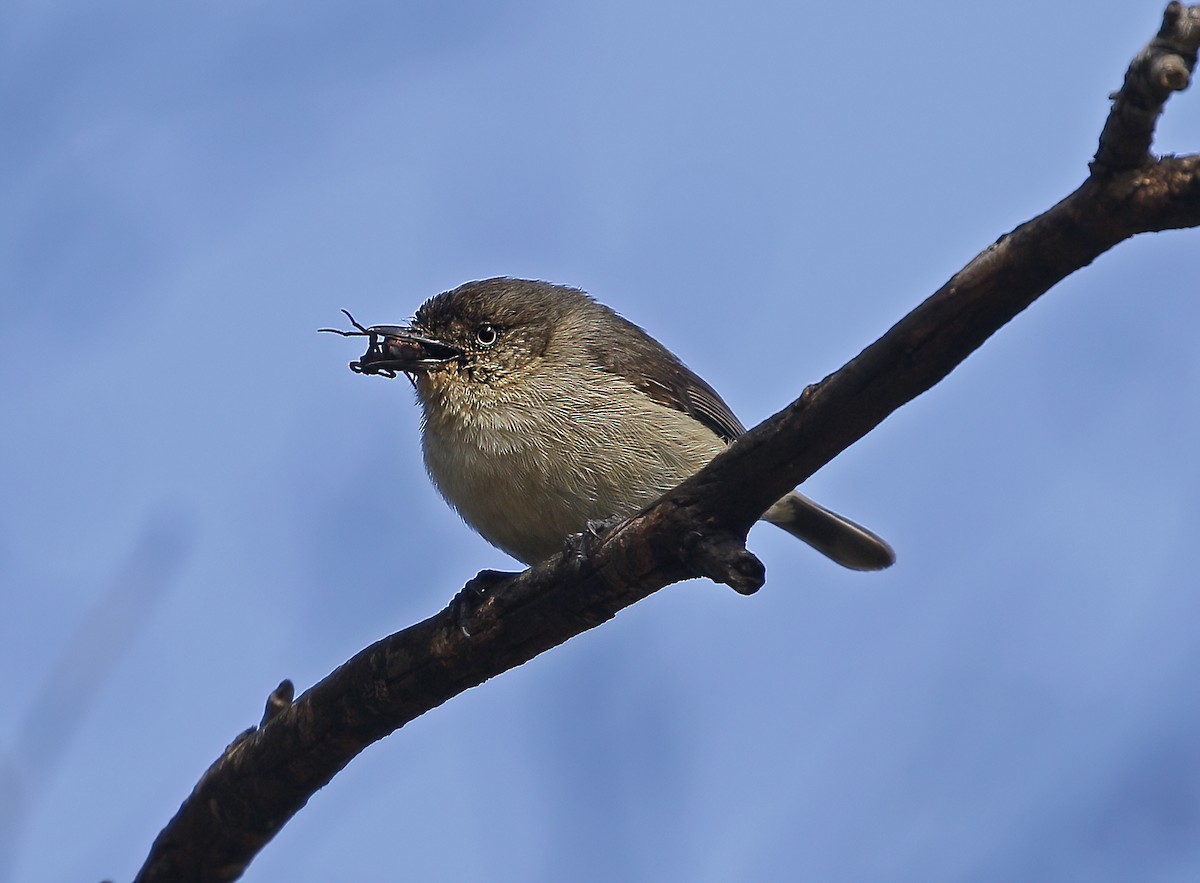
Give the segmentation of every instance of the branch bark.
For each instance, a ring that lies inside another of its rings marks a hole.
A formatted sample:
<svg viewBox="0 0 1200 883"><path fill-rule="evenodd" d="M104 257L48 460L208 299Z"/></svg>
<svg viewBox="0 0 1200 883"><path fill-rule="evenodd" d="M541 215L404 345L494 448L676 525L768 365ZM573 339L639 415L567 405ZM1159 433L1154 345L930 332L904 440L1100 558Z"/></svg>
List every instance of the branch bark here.
<svg viewBox="0 0 1200 883"><path fill-rule="evenodd" d="M365 747L462 692L612 618L618 611L672 583L701 575L751 594L763 583L763 567L744 545L748 530L769 505L882 422L888 415L941 380L989 337L1057 282L1125 239L1144 232L1200 226L1200 155L1155 159L1150 152L1153 127L1169 94L1187 87L1200 43L1200 7L1170 3L1160 32L1133 61L1114 103L1086 181L1050 210L1003 236L847 365L806 390L796 402L750 431L699 473L634 517L500 585L471 613L467 637L454 604L432 617L378 642L360 652L293 702L287 681L272 694L262 724L241 734L212 765L155 842L137 881L224 881L238 878L255 855L312 796Z"/></svg>

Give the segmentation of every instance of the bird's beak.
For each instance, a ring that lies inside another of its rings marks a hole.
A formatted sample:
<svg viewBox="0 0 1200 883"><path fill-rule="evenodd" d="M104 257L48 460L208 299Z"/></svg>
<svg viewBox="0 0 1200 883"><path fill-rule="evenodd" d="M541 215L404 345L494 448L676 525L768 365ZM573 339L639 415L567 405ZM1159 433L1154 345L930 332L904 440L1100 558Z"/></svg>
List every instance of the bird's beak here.
<svg viewBox="0 0 1200 883"><path fill-rule="evenodd" d="M434 339L417 334L414 329L397 326L381 325L368 327L369 343L367 352L357 360L350 363L351 371L364 374L385 374L392 376L399 372L411 373L425 370L455 360L464 353L461 349Z"/></svg>
<svg viewBox="0 0 1200 883"><path fill-rule="evenodd" d="M413 373L423 371L452 361L463 355L463 349L420 334L418 329L406 326L382 325L363 327L349 317L356 330L319 329L347 336L362 336L368 338L368 350L357 360L350 362L349 366L354 373L369 374L380 374L393 378L399 373Z"/></svg>

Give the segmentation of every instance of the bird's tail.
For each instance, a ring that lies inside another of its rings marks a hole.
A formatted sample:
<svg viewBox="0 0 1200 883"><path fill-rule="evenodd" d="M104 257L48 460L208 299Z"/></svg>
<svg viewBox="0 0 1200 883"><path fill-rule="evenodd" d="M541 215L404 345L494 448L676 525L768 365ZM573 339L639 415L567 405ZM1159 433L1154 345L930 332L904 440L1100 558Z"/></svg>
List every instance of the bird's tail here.
<svg viewBox="0 0 1200 883"><path fill-rule="evenodd" d="M889 544L869 530L821 506L798 492L792 492L777 502L764 514L763 519L782 528L811 546L835 562L850 569L862 571L881 570L895 563L895 554Z"/></svg>

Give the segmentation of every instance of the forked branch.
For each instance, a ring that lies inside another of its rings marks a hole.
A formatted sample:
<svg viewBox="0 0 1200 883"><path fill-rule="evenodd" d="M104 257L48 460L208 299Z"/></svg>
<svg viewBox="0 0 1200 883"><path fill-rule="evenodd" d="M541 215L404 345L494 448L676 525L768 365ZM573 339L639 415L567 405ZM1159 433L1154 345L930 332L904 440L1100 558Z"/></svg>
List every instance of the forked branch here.
<svg viewBox="0 0 1200 883"><path fill-rule="evenodd" d="M472 614L467 638L452 608L366 648L292 703L286 687L276 691L262 725L241 735L214 763L155 842L138 881L222 881L238 878L252 859L313 794L368 745L456 695L610 619L619 610L672 583L704 575L750 593L762 583L762 567L743 545L750 526L773 502L870 431L894 411L937 383L996 331L1056 283L1119 242L1141 232L1200 226L1200 156L1155 159L1150 152L1153 127L1168 96L1189 84L1200 42L1200 8L1169 4L1161 31L1133 61L1105 126L1089 176L1077 190L1043 214L1003 236L851 362L805 392L795 403L746 434L696 476L577 553L563 553L497 588Z"/></svg>

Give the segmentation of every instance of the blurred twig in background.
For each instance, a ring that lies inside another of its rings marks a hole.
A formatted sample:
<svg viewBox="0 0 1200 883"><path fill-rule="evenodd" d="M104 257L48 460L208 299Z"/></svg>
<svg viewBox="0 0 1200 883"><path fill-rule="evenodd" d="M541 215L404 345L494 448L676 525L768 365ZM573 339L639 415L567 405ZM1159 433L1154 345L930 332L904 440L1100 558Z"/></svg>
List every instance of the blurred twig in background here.
<svg viewBox="0 0 1200 883"><path fill-rule="evenodd" d="M189 519L176 513L158 513L148 518L139 538L89 613L66 642L59 657L48 671L26 714L16 730L10 750L0 758L0 883L11 880L22 831L37 798L81 727L100 689L146 626L153 609L179 571L190 550L195 532Z"/></svg>

